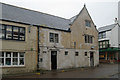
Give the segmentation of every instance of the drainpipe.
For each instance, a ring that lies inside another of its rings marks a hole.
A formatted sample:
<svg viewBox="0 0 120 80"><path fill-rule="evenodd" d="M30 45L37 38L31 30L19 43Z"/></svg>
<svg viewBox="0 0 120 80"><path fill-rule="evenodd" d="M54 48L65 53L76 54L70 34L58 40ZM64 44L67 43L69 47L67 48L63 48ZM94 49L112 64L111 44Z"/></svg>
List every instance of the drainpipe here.
<svg viewBox="0 0 120 80"><path fill-rule="evenodd" d="M74 42L74 47L75 51L74 58L74 66L76 69L76 42Z"/></svg>
<svg viewBox="0 0 120 80"><path fill-rule="evenodd" d="M38 35L37 34L38 38L38 42L37 40L38 43L37 48L38 46L38 50L37 53L38 51L37 60L37 71L39 71L39 55L40 51L39 44L39 27L37 27L37 31Z"/></svg>

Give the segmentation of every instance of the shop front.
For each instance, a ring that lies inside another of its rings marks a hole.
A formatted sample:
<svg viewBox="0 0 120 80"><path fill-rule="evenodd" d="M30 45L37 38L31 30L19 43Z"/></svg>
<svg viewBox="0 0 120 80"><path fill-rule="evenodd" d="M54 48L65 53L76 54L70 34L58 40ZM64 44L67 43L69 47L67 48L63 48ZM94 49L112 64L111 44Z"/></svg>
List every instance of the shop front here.
<svg viewBox="0 0 120 80"><path fill-rule="evenodd" d="M100 49L99 52L99 58L101 63L112 63L119 62L120 60L120 49L118 48L109 48L105 49Z"/></svg>

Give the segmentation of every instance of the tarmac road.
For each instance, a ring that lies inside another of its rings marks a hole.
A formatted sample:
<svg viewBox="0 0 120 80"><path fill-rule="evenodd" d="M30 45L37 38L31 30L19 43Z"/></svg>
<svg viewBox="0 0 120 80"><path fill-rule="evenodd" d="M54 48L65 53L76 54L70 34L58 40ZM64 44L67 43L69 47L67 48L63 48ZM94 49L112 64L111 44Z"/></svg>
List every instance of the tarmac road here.
<svg viewBox="0 0 120 80"><path fill-rule="evenodd" d="M45 74L41 74L37 73L36 75L36 73L25 75L17 75L13 76L15 75L11 76L6 77L8 76L5 77L10 78L118 78L119 77L118 74L119 73L118 69L119 71L118 66L119 68L118 64L100 64L100 66L99 67L91 68L78 68L70 70L62 70L54 71L46 72Z"/></svg>

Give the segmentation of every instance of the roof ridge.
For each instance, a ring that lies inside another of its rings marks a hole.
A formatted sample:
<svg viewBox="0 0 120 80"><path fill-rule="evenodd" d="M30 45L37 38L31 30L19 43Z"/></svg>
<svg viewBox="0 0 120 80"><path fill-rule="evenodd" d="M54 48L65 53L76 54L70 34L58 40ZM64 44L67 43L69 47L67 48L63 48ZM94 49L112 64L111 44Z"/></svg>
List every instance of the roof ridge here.
<svg viewBox="0 0 120 80"><path fill-rule="evenodd" d="M61 17L50 14L42 12L39 11L26 8L13 5L1 2L0 3L2 4L14 7L26 10L35 12L47 15L59 18L66 20L69 20L70 22L70 19L68 19Z"/></svg>
<svg viewBox="0 0 120 80"><path fill-rule="evenodd" d="M74 16L69 19L71 19L77 16L79 14L75 15Z"/></svg>
<svg viewBox="0 0 120 80"><path fill-rule="evenodd" d="M113 24L109 24L99 28L99 29L102 28L113 25L117 25L114 23Z"/></svg>
<svg viewBox="0 0 120 80"><path fill-rule="evenodd" d="M71 26L74 22L78 17L81 13L85 7L85 5L76 16L76 18L71 22ZM75 17L75 16L74 15L74 17ZM73 18L73 17L72 16L72 18ZM70 17L70 19L71 19L71 18Z"/></svg>
<svg viewBox="0 0 120 80"><path fill-rule="evenodd" d="M114 24L108 25L98 28L99 33L100 32L109 31L113 29L117 24L115 22Z"/></svg>

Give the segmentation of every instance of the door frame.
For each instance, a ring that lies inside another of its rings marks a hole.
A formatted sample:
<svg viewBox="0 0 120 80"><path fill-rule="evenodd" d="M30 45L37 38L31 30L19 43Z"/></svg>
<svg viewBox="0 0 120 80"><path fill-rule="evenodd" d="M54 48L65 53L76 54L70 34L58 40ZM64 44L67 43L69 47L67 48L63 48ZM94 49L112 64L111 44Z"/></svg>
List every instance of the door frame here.
<svg viewBox="0 0 120 80"><path fill-rule="evenodd" d="M94 67L95 63L94 65L94 51L90 51L90 67Z"/></svg>
<svg viewBox="0 0 120 80"><path fill-rule="evenodd" d="M57 70L57 67L58 66L57 63L58 61L57 61L57 51L56 50L51 50L51 70ZM53 57L54 56L56 61L54 63L52 59ZM53 64L54 64L54 67L53 67ZM55 53L54 52L55 52ZM54 54L54 55L53 55Z"/></svg>

